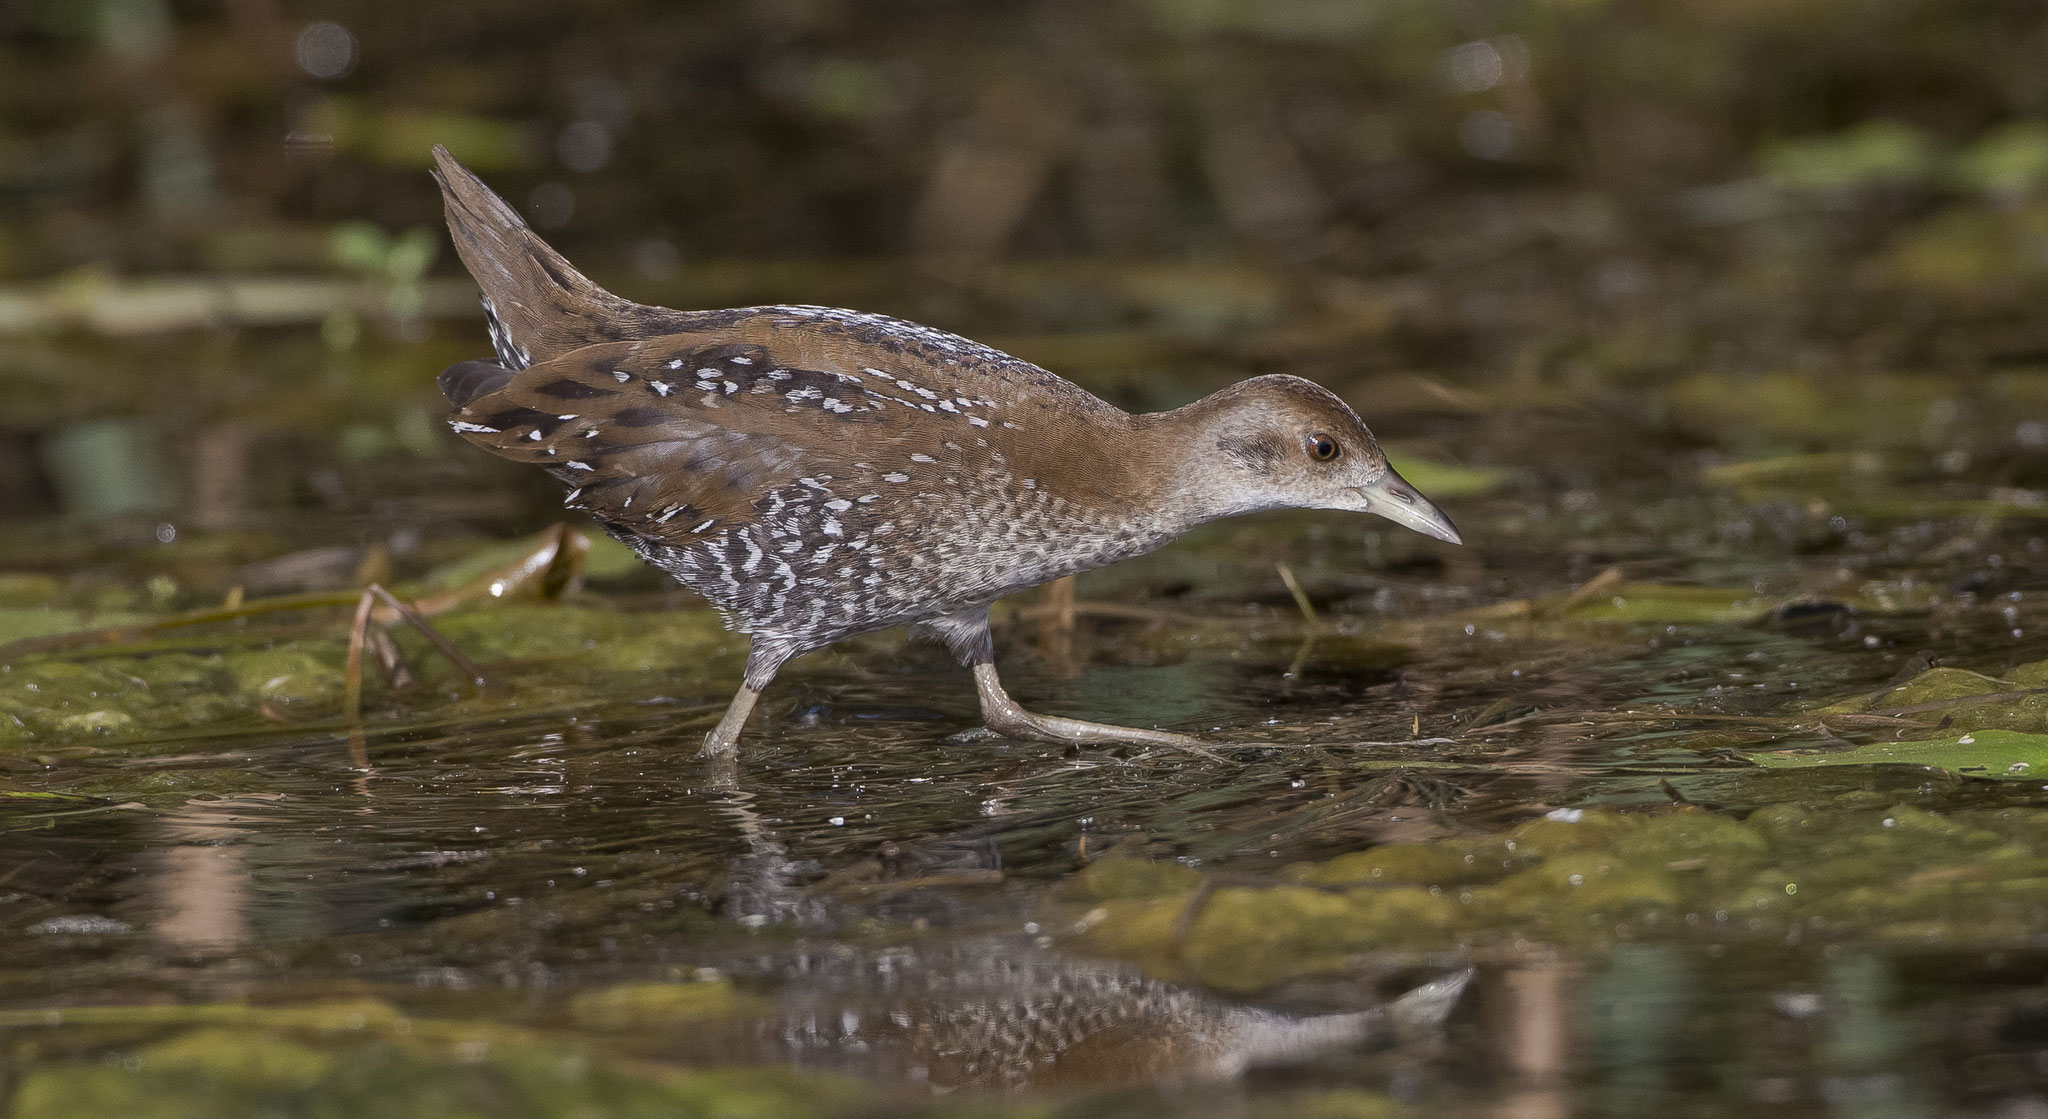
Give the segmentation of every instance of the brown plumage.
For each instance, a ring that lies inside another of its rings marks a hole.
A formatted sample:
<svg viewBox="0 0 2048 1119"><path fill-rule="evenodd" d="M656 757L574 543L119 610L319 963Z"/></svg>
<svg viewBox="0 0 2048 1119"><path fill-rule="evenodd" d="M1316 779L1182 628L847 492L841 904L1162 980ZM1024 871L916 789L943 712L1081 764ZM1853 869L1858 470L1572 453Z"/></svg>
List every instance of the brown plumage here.
<svg viewBox="0 0 2048 1119"><path fill-rule="evenodd" d="M1184 737L1038 716L1014 704L994 676L986 608L1003 594L1154 549L1194 525L1223 515L1287 506L1367 510L1455 543L1450 521L1390 470L1365 424L1335 395L1298 377L1267 376L1240 383L1174 412L1132 416L1041 368L955 335L885 316L808 305L683 312L634 304L602 291L551 250L491 191L439 147L435 152L455 247L483 290L497 361L460 363L440 375L456 432L497 455L542 466L571 486L569 505L588 511L647 560L710 599L753 643L743 688L705 748L729 753L758 694L788 658L854 634L906 623L930 629L974 667L986 719L995 731L1066 740L1132 739L1186 744Z"/></svg>

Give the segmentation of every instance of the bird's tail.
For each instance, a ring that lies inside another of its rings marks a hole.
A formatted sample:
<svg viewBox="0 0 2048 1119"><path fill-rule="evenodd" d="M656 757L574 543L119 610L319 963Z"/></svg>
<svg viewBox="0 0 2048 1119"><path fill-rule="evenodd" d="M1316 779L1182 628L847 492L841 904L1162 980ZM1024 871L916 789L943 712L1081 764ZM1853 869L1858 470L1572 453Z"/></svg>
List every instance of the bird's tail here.
<svg viewBox="0 0 2048 1119"><path fill-rule="evenodd" d="M433 153L453 243L468 270L482 289L493 343L502 366L516 370L590 344L618 340L621 324L640 318L648 309L613 295L589 280L539 238L510 206L449 154L445 147L436 144Z"/></svg>

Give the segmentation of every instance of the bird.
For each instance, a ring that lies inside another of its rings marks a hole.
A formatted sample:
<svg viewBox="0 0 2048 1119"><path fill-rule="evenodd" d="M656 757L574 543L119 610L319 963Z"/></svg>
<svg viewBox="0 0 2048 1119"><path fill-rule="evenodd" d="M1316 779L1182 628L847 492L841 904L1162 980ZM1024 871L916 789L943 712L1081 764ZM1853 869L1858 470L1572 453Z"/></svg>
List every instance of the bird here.
<svg viewBox="0 0 2048 1119"><path fill-rule="evenodd" d="M947 331L880 314L800 304L683 311L634 303L597 286L541 239L503 199L437 144L432 152L453 245L479 287L494 358L459 362L438 375L455 433L496 456L541 466L568 486L567 507L587 513L647 562L707 599L750 643L740 687L704 743L704 756L731 758L761 693L790 659L855 635L903 625L939 640L972 672L986 729L1007 737L1072 744L1129 743L1198 747L1195 736L1038 714L1017 703L1002 686L994 662L988 608L1001 596L1157 549L1195 526L1221 517L1287 507L1367 512L1453 545L1462 541L1448 516L1393 470L1367 425L1337 394L1285 373L1252 377L1169 412L1131 414L1041 367Z"/></svg>

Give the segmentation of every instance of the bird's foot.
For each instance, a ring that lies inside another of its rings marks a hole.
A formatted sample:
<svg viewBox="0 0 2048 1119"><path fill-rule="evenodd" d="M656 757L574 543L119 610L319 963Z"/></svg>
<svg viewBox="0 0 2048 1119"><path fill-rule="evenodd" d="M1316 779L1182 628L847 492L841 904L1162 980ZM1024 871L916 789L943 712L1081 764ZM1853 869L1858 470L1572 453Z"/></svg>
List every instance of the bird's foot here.
<svg viewBox="0 0 2048 1119"><path fill-rule="evenodd" d="M1201 739L1189 735L1153 729L1134 728L1055 716L1040 715L1013 705L1003 716L990 716L986 730L1005 737L1079 745L1110 743L1133 743L1177 749L1217 762L1227 761Z"/></svg>
<svg viewBox="0 0 2048 1119"><path fill-rule="evenodd" d="M1152 729L1126 727L1055 716L1041 715L1016 707L997 715L993 713L987 721L987 731L1006 737L1082 745L1121 742L1180 747L1204 745L1201 740L1188 735Z"/></svg>
<svg viewBox="0 0 2048 1119"><path fill-rule="evenodd" d="M1216 761L1224 760L1200 739L1188 735L1153 729L1134 728L1034 713L1022 707L1003 690L991 664L981 664L974 667L983 714L988 731L1007 737L1079 745L1107 743L1134 743L1179 749Z"/></svg>

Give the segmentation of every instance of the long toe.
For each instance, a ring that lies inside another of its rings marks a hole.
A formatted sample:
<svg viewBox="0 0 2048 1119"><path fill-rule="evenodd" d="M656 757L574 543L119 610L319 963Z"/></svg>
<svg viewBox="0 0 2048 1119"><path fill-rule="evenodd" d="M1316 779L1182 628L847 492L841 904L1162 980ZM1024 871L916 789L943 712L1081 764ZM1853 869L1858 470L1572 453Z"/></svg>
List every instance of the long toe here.
<svg viewBox="0 0 2048 1119"><path fill-rule="evenodd" d="M1169 747L1186 751L1217 761L1223 760L1197 738L1165 731L1131 728L1033 713L1016 702L1002 687L993 663L983 662L972 666L985 722L991 731L1008 737L1076 744L1128 742Z"/></svg>
<svg viewBox="0 0 2048 1119"><path fill-rule="evenodd" d="M1188 735L1154 729L1134 728L1054 716L1046 716L1013 707L1000 716L988 720L988 729L1007 737L1082 745L1112 743L1135 743L1180 749L1214 760L1222 760L1201 739Z"/></svg>

